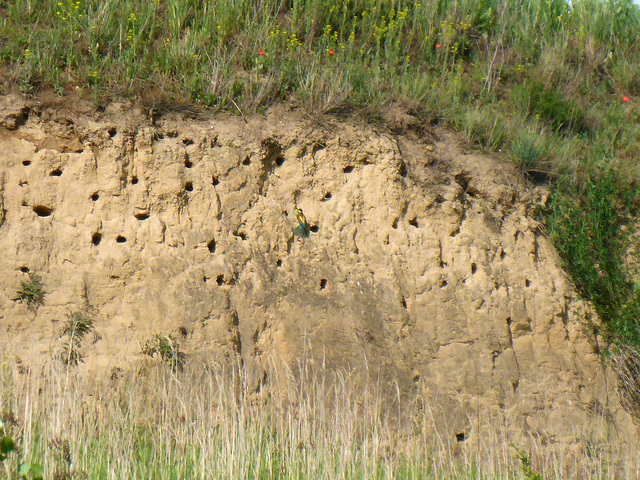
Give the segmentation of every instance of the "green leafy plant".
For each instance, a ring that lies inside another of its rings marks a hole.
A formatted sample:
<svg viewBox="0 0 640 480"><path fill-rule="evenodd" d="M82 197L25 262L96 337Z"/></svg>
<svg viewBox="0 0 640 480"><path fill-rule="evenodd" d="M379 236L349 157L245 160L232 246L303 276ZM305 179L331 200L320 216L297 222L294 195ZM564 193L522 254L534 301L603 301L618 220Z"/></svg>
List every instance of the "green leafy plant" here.
<svg viewBox="0 0 640 480"><path fill-rule="evenodd" d="M17 474L24 480L43 480L43 468L41 465L27 462L21 464ZM12 452L16 451L16 447L15 443L11 437L5 434L3 421L0 418L0 463L4 462Z"/></svg>
<svg viewBox="0 0 640 480"><path fill-rule="evenodd" d="M87 334L94 330L93 320L82 314L82 312L77 311L67 314L67 321L62 328L60 334L61 337L67 336L66 342L63 346L60 358L66 365L77 365L84 358L79 349L83 340Z"/></svg>
<svg viewBox="0 0 640 480"><path fill-rule="evenodd" d="M29 272L29 281L22 281L17 290L18 298L25 303L26 303L29 309L35 312L39 306L44 305L44 296L45 294L41 277L34 272Z"/></svg>
<svg viewBox="0 0 640 480"><path fill-rule="evenodd" d="M35 463L26 462L21 464L18 473L23 480L43 480L43 476L44 470L42 466Z"/></svg>
<svg viewBox="0 0 640 480"><path fill-rule="evenodd" d="M6 460L9 454L14 451L15 447L14 441L9 436L3 435L0 439L0 462ZM1 422L0 425L0 433L4 433Z"/></svg>
<svg viewBox="0 0 640 480"><path fill-rule="evenodd" d="M149 340L148 340L142 348L142 354L152 357L156 354L158 354L166 364L170 366L173 371L182 371L187 356L182 352L178 341L171 335L156 334Z"/></svg>
<svg viewBox="0 0 640 480"><path fill-rule="evenodd" d="M633 185L621 181L613 170L592 170L580 184L566 179L559 181L552 192L543 219L553 242L559 252L581 295L592 301L600 319L602 332L609 343L619 342L638 345L640 341L640 292L635 289L622 262L626 244L626 235L620 228L627 223L630 213L636 209L637 195Z"/></svg>

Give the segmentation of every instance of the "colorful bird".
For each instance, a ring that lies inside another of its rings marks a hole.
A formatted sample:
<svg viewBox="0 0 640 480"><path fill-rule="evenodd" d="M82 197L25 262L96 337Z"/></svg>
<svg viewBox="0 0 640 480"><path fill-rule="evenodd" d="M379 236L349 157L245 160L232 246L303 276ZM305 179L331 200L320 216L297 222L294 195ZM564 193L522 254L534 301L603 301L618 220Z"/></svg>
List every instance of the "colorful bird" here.
<svg viewBox="0 0 640 480"><path fill-rule="evenodd" d="M301 209L297 208L296 211L296 219L299 225L295 227L293 231L295 235L303 237L307 237L309 234L309 226L306 219L305 215Z"/></svg>
<svg viewBox="0 0 640 480"><path fill-rule="evenodd" d="M302 225L306 225L307 224L306 217L305 217L303 212L301 209L297 208L296 211L296 219L298 222L298 223Z"/></svg>

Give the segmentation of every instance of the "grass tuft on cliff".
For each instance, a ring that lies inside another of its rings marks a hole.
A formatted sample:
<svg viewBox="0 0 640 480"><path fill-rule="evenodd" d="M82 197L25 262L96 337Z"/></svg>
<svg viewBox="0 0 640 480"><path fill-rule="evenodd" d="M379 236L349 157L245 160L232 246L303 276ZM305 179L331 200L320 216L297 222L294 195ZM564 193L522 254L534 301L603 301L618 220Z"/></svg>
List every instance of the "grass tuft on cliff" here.
<svg viewBox="0 0 640 480"><path fill-rule="evenodd" d="M545 223L581 294L592 300L601 319L600 328L610 342L640 343L640 302L620 256L628 236L620 230L635 214L640 144L640 8L630 0L527 0L520 2L501 0L390 0L223 0L208 3L194 0L111 1L85 0L0 0L0 63L25 93L51 88L61 95L71 90L92 98L97 108L121 96L134 99L157 112L172 105L202 104L213 109L260 113L275 101L290 100L315 113L360 111L374 116L395 102L421 118L456 128L483 149L506 152L531 179L553 179L551 204L544 212Z"/></svg>
<svg viewBox="0 0 640 480"><path fill-rule="evenodd" d="M29 281L21 281L21 282L17 290L17 298L26 304L30 310L36 312L39 306L44 305L44 295L45 297L44 286L42 283L42 279L36 272L29 272Z"/></svg>

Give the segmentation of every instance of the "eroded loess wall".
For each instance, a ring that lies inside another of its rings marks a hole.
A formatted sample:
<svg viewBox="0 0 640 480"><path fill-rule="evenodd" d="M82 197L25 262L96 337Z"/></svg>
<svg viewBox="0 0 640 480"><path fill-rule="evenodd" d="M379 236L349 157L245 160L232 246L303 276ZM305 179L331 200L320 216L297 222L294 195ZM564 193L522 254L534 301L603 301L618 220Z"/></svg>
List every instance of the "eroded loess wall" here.
<svg viewBox="0 0 640 480"><path fill-rule="evenodd" d="M577 296L542 228L532 217L533 206L545 199L545 189L528 185L504 163L468 150L454 135L411 128L391 129L329 118L312 120L281 105L264 115L246 119L225 115L196 120L172 116L154 119L130 106L114 104L102 113L27 102L9 95L0 100L0 347L30 365L53 360L60 346L58 331L68 311L85 310L93 317L101 339L85 347L83 368L91 375L107 375L139 364L141 343L155 333L172 334L181 341L191 363L210 355L222 361L240 357L257 381L269 381L269 366L282 361L364 370L396 386L408 399L417 394L426 399L434 432L455 443L468 438L489 438L489 425L502 424L504 439L523 434L578 450L595 438L617 436L634 449L636 429L616 400L614 377L604 369L585 331L590 310ZM35 314L16 298L16 287L32 271L42 275L46 290L45 303ZM302 208L310 226L309 238L294 237L295 209Z"/></svg>

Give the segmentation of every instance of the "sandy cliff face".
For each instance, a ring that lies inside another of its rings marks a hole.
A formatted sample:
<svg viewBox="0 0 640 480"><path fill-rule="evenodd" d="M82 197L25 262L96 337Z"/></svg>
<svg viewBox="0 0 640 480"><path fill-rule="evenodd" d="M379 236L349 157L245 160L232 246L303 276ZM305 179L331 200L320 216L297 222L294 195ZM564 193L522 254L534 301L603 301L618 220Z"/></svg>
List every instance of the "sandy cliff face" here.
<svg viewBox="0 0 640 480"><path fill-rule="evenodd" d="M505 426L505 436L516 432L573 445L614 430L633 443L636 431L615 397L613 377L604 370L584 330L589 308L579 301L551 245L532 215L533 206L544 198L544 190L530 187L501 162L470 151L448 133L428 134L396 123L396 130L327 118L314 120L279 106L263 117L241 118L226 116L196 120L166 117L154 121L131 107L116 104L99 114L28 102L10 95L0 101L0 347L30 365L53 360L60 348L59 327L69 311L84 310L92 316L102 339L84 347L86 374L103 375L139 364L141 342L155 333L171 333L180 339L192 365L207 354L219 359L242 358L260 381L268 381L270 359L361 369L396 383L403 395L421 394L433 410L433 426L447 438L460 440L482 432L479 416ZM16 288L31 270L43 275L46 303L33 314L16 297ZM294 237L295 209L302 208L310 226L309 238Z"/></svg>

